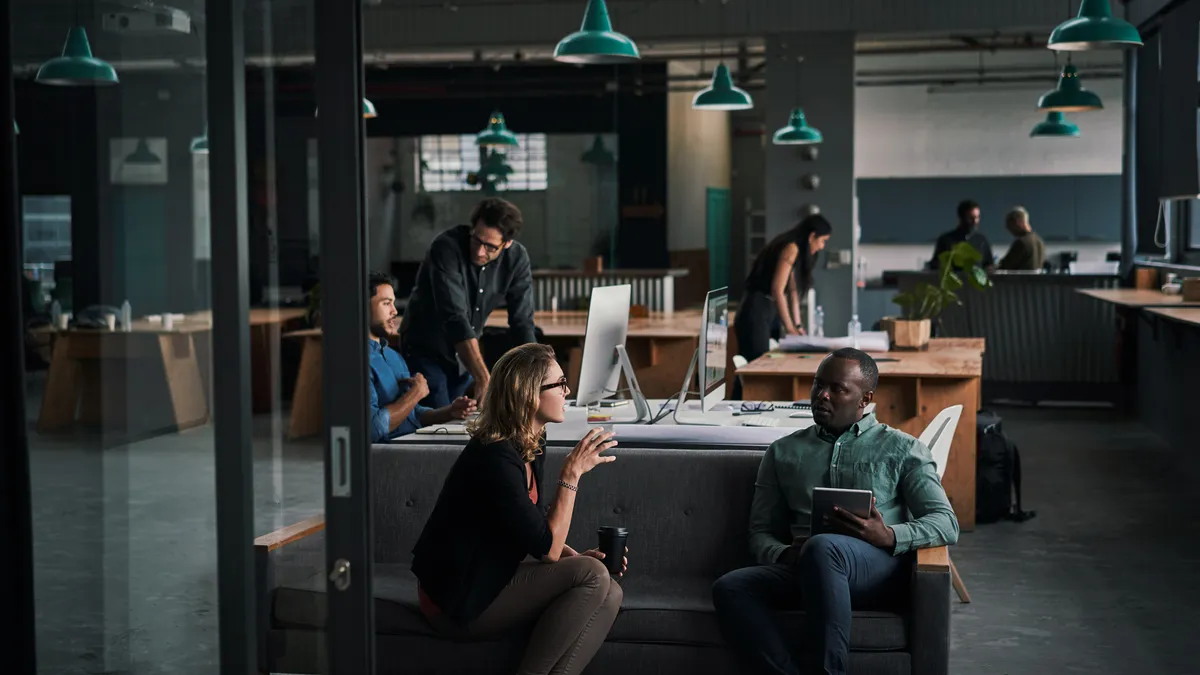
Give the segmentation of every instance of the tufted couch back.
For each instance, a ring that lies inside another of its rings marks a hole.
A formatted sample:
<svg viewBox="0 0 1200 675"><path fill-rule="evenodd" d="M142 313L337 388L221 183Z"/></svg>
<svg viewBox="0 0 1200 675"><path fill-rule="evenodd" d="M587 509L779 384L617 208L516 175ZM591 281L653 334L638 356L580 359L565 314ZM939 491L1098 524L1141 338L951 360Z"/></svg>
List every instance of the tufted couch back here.
<svg viewBox="0 0 1200 675"><path fill-rule="evenodd" d="M747 532L749 509L762 452L733 450L640 449L620 447L614 453L618 460L589 472L581 481L568 543L579 550L597 546L596 530L604 524L628 527L631 565L647 576L703 576L710 579L750 561ZM377 445L372 447L376 562L410 564L411 551L435 503L446 475L463 447L459 445ZM568 448L548 448L544 489L550 495Z"/></svg>

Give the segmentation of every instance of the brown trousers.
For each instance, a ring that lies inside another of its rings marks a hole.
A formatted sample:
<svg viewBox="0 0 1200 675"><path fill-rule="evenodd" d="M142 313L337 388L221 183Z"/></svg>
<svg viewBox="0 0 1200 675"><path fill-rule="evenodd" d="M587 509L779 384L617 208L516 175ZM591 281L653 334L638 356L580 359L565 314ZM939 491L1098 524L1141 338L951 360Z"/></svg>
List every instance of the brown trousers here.
<svg viewBox="0 0 1200 675"><path fill-rule="evenodd" d="M619 611L623 596L622 588L613 580L602 562L589 556L572 556L551 564L529 561L521 563L510 582L488 608L464 629L440 616L432 622L435 628L448 636L459 638L487 637L536 620L536 624L516 675L574 675L582 672L603 643Z"/></svg>

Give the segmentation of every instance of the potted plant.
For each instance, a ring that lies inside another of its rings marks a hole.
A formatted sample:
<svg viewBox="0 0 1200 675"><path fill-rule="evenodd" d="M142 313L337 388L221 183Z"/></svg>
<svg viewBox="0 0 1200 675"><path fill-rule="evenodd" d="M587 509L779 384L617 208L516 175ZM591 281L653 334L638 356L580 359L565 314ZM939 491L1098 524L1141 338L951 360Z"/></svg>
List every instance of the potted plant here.
<svg viewBox="0 0 1200 675"><path fill-rule="evenodd" d="M944 308L952 304L962 305L957 293L966 283L981 291L993 284L981 265L982 255L967 242L960 242L938 256L938 276L937 285L921 282L910 292L899 293L891 300L902 308L901 318L885 318L882 322L895 349L923 349L928 345L931 334L931 322L938 317Z"/></svg>

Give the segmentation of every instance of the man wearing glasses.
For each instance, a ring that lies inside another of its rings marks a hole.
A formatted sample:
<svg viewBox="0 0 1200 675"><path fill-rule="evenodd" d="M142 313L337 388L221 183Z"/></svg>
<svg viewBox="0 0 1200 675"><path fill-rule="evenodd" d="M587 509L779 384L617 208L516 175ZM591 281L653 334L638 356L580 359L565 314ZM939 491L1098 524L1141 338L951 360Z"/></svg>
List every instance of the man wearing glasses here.
<svg viewBox="0 0 1200 675"><path fill-rule="evenodd" d="M526 249L515 240L522 225L522 215L515 205L500 198L488 198L480 202L472 212L469 225L457 225L434 238L418 271L416 283L401 322L401 350L410 366L425 377L430 391L423 404L436 408L443 407L464 394L474 381L476 400L483 400L490 378L478 341L490 311L502 305L507 306L512 346L535 342L531 267Z"/></svg>

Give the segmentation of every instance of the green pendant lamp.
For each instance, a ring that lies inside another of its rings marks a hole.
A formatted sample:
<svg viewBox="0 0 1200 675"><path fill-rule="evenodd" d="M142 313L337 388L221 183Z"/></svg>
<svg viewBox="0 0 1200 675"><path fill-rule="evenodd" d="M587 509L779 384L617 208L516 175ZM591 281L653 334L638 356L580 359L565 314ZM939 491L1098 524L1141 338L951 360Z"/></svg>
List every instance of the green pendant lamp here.
<svg viewBox="0 0 1200 675"><path fill-rule="evenodd" d="M203 134L193 139L190 146L190 152L193 154L209 154L209 142L207 134L207 126L206 126Z"/></svg>
<svg viewBox="0 0 1200 675"><path fill-rule="evenodd" d="M797 107L792 110L788 125L776 131L771 142L776 145L795 145L818 144L823 142L823 137L820 131L808 125L802 108Z"/></svg>
<svg viewBox="0 0 1200 675"><path fill-rule="evenodd" d="M1061 74L1057 87L1041 96L1038 103L1038 109L1043 111L1074 112L1094 111L1103 109L1103 104L1099 96L1092 92L1083 88L1076 67L1068 62Z"/></svg>
<svg viewBox="0 0 1200 675"><path fill-rule="evenodd" d="M730 72L726 65L721 63L714 70L710 86L696 94L693 99L692 105L693 109L723 111L744 110L753 108L753 101L751 96L745 91L733 84Z"/></svg>
<svg viewBox="0 0 1200 675"><path fill-rule="evenodd" d="M503 114L498 111L491 114L487 128L478 133L475 140L478 146L493 147L519 147L517 136L507 128Z"/></svg>
<svg viewBox="0 0 1200 675"><path fill-rule="evenodd" d="M580 64L609 64L630 62L640 58L636 44L627 36L613 31L605 0L589 0L580 30L565 37L557 45L554 54L554 59L561 62Z"/></svg>
<svg viewBox="0 0 1200 675"><path fill-rule="evenodd" d="M162 159L152 152L144 138L139 138L137 145L134 151L124 158L124 163L134 165L157 165L162 164Z"/></svg>
<svg viewBox="0 0 1200 675"><path fill-rule="evenodd" d="M1036 125L1030 133L1030 137L1077 137L1081 135L1078 126L1067 120L1062 112L1052 111L1047 114L1047 119Z"/></svg>
<svg viewBox="0 0 1200 675"><path fill-rule="evenodd" d="M108 63L93 57L85 29L81 26L74 26L69 32L61 56L50 59L41 65L34 80L43 84L67 86L110 85L119 83L119 79L115 69Z"/></svg>
<svg viewBox="0 0 1200 675"><path fill-rule="evenodd" d="M585 163L592 164L599 167L609 167L615 164L615 155L605 145L602 136L598 134L594 137L592 146L580 156L581 161Z"/></svg>
<svg viewBox="0 0 1200 675"><path fill-rule="evenodd" d="M1049 49L1063 51L1082 51L1107 48L1141 47L1143 42L1136 28L1128 22L1113 16L1109 0L1082 0L1077 17L1064 22L1054 29L1047 44Z"/></svg>

